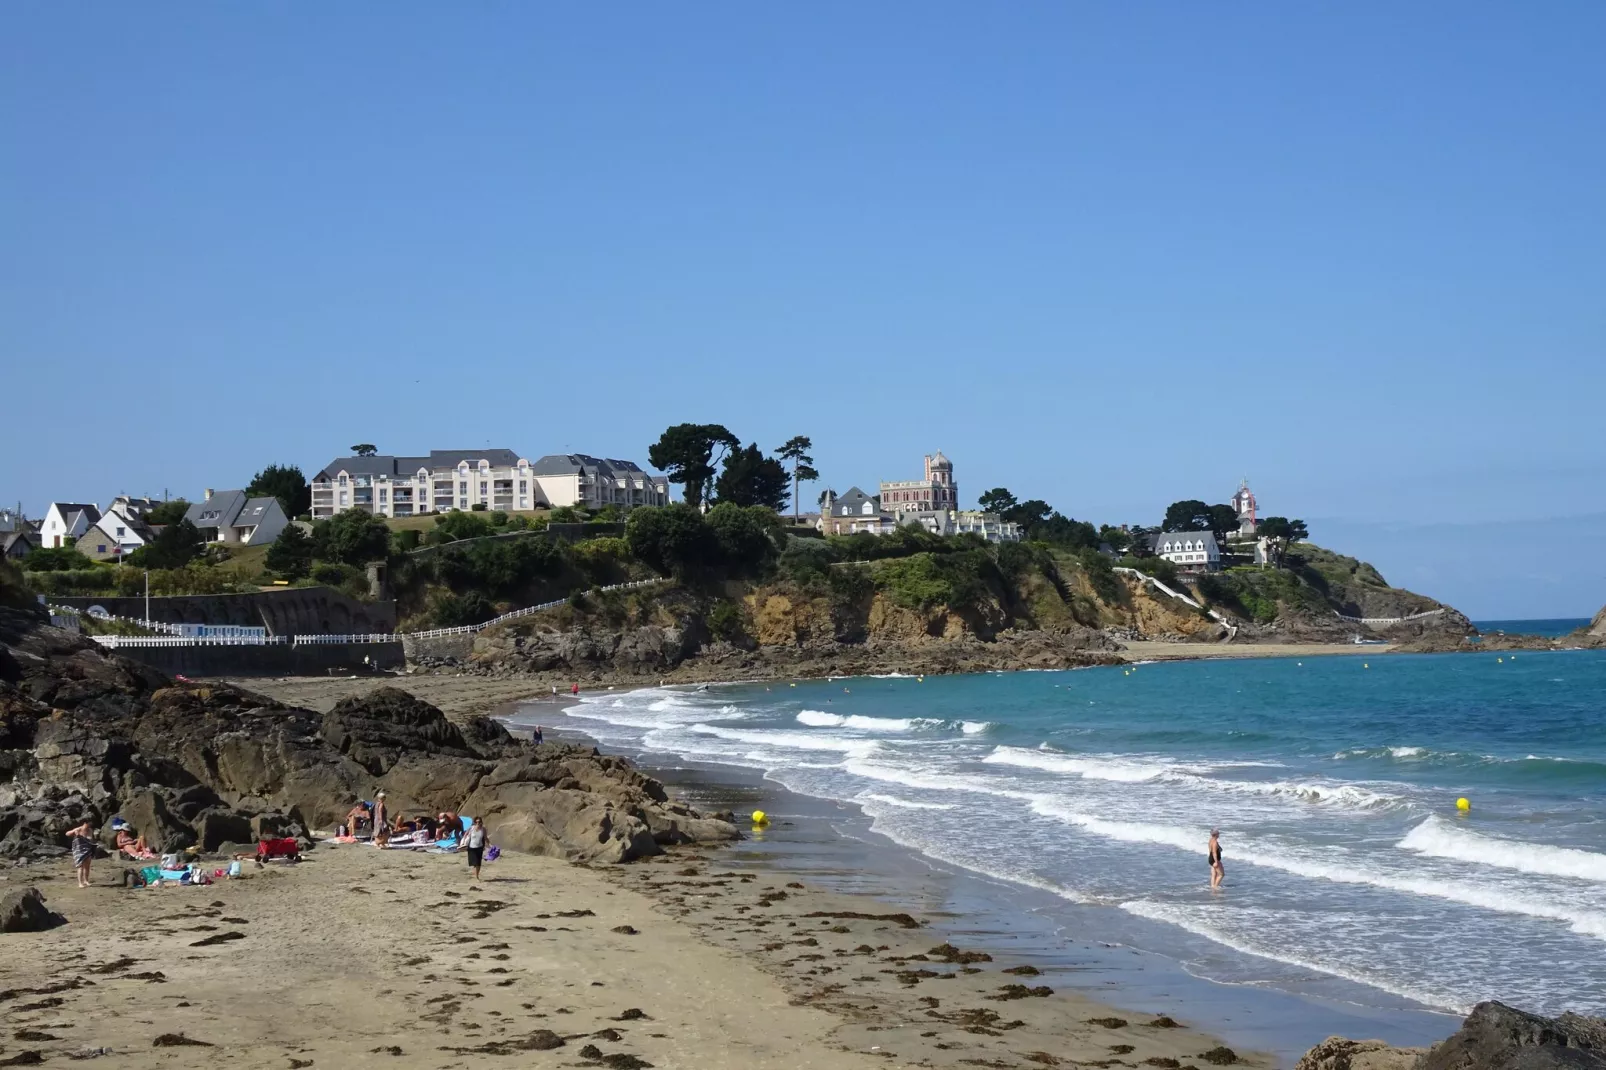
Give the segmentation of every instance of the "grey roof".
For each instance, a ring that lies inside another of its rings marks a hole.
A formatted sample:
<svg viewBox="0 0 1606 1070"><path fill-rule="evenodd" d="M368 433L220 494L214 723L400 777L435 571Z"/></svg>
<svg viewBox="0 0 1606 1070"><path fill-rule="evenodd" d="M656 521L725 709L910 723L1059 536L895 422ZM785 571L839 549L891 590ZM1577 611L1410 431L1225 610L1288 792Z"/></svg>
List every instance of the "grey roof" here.
<svg viewBox="0 0 1606 1070"><path fill-rule="evenodd" d="M271 496L247 499L233 523L240 524L258 525L266 517L270 509L279 508L278 498Z"/></svg>
<svg viewBox="0 0 1606 1070"><path fill-rule="evenodd" d="M197 528L215 528L230 525L246 501L244 490L215 491L209 499L191 505L184 518Z"/></svg>
<svg viewBox="0 0 1606 1070"><path fill-rule="evenodd" d="M869 495L854 485L845 493L834 500L831 504L831 514L837 516L862 515L862 504L867 501L873 503L879 511L880 495Z"/></svg>
<svg viewBox="0 0 1606 1070"><path fill-rule="evenodd" d="M71 527L76 514L83 514L88 524L93 526L100 518L101 514L98 506L92 503L65 503L57 502L52 504L59 512L65 522Z"/></svg>
<svg viewBox="0 0 1606 1070"><path fill-rule="evenodd" d="M333 460L313 477L313 481L323 478L331 478L342 470L354 476L362 475L373 476L414 476L420 468L430 467L432 461L425 457L401 457L390 455L377 455L366 457L351 456Z"/></svg>
<svg viewBox="0 0 1606 1070"><path fill-rule="evenodd" d="M617 475L647 477L647 473L635 462L617 459L605 459L583 454L545 455L532 464L532 474L537 476L587 474L607 477Z"/></svg>
<svg viewBox="0 0 1606 1070"><path fill-rule="evenodd" d="M493 467L513 467L521 458L517 452L509 449L483 449L479 450L432 450L428 456L408 456L378 455L367 457L342 457L331 461L313 477L313 481L331 478L340 471L356 476L414 477L420 469L435 470L452 469L465 460L475 467L481 459L488 461Z"/></svg>
<svg viewBox="0 0 1606 1070"><path fill-rule="evenodd" d="M466 459L473 466L483 459L487 461L494 467L505 467L516 466L521 457L517 452L509 449L483 449L479 450L432 450L427 460L427 466L431 468L453 468Z"/></svg>
<svg viewBox="0 0 1606 1070"><path fill-rule="evenodd" d="M14 546L20 542L30 548L37 546L33 533L25 531L13 531L0 534L0 556L8 556L12 554Z"/></svg>
<svg viewBox="0 0 1606 1070"><path fill-rule="evenodd" d="M1206 531L1184 531L1182 532L1164 532L1156 537L1155 548L1157 553L1168 552L1161 549L1168 541L1181 540L1189 540L1197 543L1202 542L1206 550L1220 552L1213 533Z"/></svg>

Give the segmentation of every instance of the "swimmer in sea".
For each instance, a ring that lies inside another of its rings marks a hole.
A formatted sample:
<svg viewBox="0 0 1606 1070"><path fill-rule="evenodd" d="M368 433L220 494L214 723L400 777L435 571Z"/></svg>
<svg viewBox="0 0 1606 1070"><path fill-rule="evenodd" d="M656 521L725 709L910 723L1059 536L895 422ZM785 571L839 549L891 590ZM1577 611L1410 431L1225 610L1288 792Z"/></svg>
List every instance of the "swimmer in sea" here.
<svg viewBox="0 0 1606 1070"><path fill-rule="evenodd" d="M1224 877L1224 870L1222 860L1222 850L1219 841L1219 829L1213 828L1210 833L1207 855L1211 873L1210 885L1213 890L1219 888Z"/></svg>

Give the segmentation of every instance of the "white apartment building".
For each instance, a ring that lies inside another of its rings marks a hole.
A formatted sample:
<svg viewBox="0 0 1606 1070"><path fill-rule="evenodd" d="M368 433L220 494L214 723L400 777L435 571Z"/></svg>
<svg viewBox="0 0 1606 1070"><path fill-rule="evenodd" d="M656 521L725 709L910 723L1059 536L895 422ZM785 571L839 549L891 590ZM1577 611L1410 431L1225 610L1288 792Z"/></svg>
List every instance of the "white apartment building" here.
<svg viewBox="0 0 1606 1070"><path fill-rule="evenodd" d="M651 475L634 462L616 459L604 459L582 454L545 455L536 462L532 470L545 505L552 507L573 506L595 510L611 505L624 510L638 506L662 506L670 503L667 477Z"/></svg>
<svg viewBox="0 0 1606 1070"><path fill-rule="evenodd" d="M391 517L472 509L478 505L490 511L512 512L569 505L595 509L611 504L625 509L638 505L665 505L668 501L667 479L650 475L632 462L600 459L582 455L551 455L533 462L506 448L477 451L433 451L427 456L402 457L386 455L339 458L314 475L311 485L312 518L319 521L351 508Z"/></svg>

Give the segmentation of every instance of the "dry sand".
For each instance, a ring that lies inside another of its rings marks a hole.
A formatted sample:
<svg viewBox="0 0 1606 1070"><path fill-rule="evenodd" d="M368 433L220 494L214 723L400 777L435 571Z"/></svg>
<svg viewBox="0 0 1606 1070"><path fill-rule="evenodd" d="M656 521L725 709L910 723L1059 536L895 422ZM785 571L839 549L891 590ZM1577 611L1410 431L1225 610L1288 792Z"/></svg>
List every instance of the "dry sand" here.
<svg viewBox="0 0 1606 1070"><path fill-rule="evenodd" d="M381 687L398 687L435 706L450 716L488 713L516 700L542 696L551 698L551 684L536 679L490 678L467 675L408 674L394 676L231 678L226 683L276 699L290 705L326 713L342 698L361 695ZM560 694L560 700L567 700L568 696Z"/></svg>
<svg viewBox="0 0 1606 1070"><path fill-rule="evenodd" d="M119 1067L479 1067L846 1068L875 1067L1198 1066L1216 1042L1184 1028L1149 1025L1153 1016L1108 1010L1073 994L1030 991L1054 978L1005 974L1006 962L939 962L940 931L887 918L808 917L812 912L885 914L875 901L809 890L776 874L732 873L716 854L673 854L652 864L590 869L540 857L505 855L473 886L461 857L322 845L298 865L246 866L246 879L207 887L124 890L109 883L118 868L98 861L95 888L77 890L65 863L12 870L0 890L35 883L70 924L45 933L0 936L0 1062L61 1061L105 1048ZM1246 1066L1270 1066L1265 1057L1239 1056Z"/></svg>
<svg viewBox="0 0 1606 1070"><path fill-rule="evenodd" d="M1180 660L1214 658L1310 657L1340 655L1363 655L1374 656L1392 652L1396 647L1392 644L1357 645L1350 643L1263 643L1259 644L1199 643L1144 641L1123 641L1123 653L1131 660Z"/></svg>

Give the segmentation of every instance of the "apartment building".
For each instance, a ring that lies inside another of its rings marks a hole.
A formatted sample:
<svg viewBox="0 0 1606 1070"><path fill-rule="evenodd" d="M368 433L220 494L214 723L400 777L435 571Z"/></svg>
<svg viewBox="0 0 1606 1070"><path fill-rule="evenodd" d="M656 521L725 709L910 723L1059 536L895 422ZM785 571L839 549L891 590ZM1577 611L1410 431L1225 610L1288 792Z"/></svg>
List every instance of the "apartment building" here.
<svg viewBox="0 0 1606 1070"><path fill-rule="evenodd" d="M616 459L605 459L582 454L545 455L535 463L532 470L545 504L553 507L572 506L594 510L609 506L625 509L641 506L664 506L670 501L667 477L651 475L635 462Z"/></svg>
<svg viewBox="0 0 1606 1070"><path fill-rule="evenodd" d="M668 502L667 479L650 475L633 462L600 459L584 455L550 455L533 462L506 448L477 451L435 450L427 456L376 456L336 458L317 473L311 482L312 516L317 521L354 507L390 518L479 507L494 511L521 511L569 505L596 510L608 504L627 509L639 505L662 505Z"/></svg>

